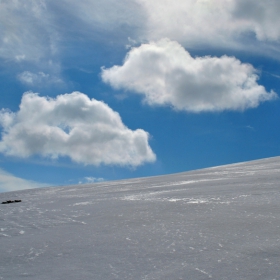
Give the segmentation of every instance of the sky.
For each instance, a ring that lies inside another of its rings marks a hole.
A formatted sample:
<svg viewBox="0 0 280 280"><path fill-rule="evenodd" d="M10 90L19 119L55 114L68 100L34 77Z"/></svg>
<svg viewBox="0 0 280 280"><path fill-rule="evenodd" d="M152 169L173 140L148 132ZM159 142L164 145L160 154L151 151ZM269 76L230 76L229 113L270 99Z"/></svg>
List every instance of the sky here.
<svg viewBox="0 0 280 280"><path fill-rule="evenodd" d="M279 134L280 105L279 99L280 87L280 2L275 0L177 0L129 0L116 1L110 0L57 0L2 0L0 4L0 80L1 84L0 107L0 191L4 192L36 187L70 185L167 174L275 156L280 156Z"/></svg>

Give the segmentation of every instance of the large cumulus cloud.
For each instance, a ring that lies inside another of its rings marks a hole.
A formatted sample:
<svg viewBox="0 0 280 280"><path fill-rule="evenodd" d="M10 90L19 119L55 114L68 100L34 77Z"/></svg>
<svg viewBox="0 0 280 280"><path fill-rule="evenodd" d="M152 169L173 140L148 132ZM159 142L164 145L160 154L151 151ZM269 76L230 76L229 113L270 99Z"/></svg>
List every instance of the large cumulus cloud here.
<svg viewBox="0 0 280 280"><path fill-rule="evenodd" d="M89 99L86 95L79 92L74 92L70 94L59 95L54 99L45 97L41 97L37 94L30 92L24 94L21 102L19 111L14 113L6 110L1 110L0 119L3 128L2 139L0 143L0 151L8 155L23 157L28 157L37 154L46 157L56 158L60 156L68 156L74 161L79 163L96 165L103 164L127 166L138 166L145 162L151 162L155 160L155 156L148 143L148 133L141 129L131 130L124 125L118 113L112 110L109 106L102 102L94 99Z"/></svg>
<svg viewBox="0 0 280 280"><path fill-rule="evenodd" d="M143 44L139 47L131 49L127 55L122 66L114 66L108 69L102 68L102 78L104 82L108 83L116 89L124 89L141 94L145 97L145 101L151 105L169 105L178 110L184 110L192 112L232 110L242 110L253 107L257 107L260 102L276 98L277 96L275 92L267 92L264 87L257 83L258 77L255 69L251 65L242 63L237 59L233 57L223 56L219 58L210 56L193 58L183 47L176 42L166 39L147 44Z"/></svg>

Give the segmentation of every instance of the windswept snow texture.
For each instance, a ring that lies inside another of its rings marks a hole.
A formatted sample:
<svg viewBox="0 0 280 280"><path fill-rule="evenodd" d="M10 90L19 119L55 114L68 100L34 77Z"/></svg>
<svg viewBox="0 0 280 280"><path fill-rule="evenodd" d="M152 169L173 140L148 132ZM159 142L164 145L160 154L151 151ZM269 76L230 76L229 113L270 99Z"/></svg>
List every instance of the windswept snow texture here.
<svg viewBox="0 0 280 280"><path fill-rule="evenodd" d="M0 205L0 279L53 279L70 280L93 279L97 280L124 279L138 280L169 279L244 279L249 280L280 279L280 157L165 176L65 187L27 190L0 194L1 201L9 199L22 199L21 203Z"/></svg>

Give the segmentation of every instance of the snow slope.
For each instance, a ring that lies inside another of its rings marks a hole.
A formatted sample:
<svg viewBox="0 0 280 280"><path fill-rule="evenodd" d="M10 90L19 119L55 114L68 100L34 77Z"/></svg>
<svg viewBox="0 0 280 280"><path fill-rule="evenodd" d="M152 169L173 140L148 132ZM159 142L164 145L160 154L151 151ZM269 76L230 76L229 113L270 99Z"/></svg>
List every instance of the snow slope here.
<svg viewBox="0 0 280 280"><path fill-rule="evenodd" d="M143 280L160 279L253 279L280 279L280 157L279 157L164 176L66 187L34 189L0 194L0 200L21 199L22 203L0 204L0 279L64 279L94 279L98 280L123 279Z"/></svg>

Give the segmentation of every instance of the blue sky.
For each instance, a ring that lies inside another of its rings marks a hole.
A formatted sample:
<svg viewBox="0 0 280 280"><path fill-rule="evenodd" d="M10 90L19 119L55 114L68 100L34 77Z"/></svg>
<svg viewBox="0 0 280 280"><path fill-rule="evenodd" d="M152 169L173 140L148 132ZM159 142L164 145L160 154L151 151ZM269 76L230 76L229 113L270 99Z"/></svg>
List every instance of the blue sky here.
<svg viewBox="0 0 280 280"><path fill-rule="evenodd" d="M0 103L1 109L0 120L1 130L0 153L0 191L5 191L54 185L64 185L160 175L280 155L279 139L280 93L280 54L279 50L280 34L280 5L279 1L233 0L186 0L182 1L160 0L148 1L144 0L116 1L109 0L25 1L10 0L0 2L0 74L1 88Z"/></svg>

